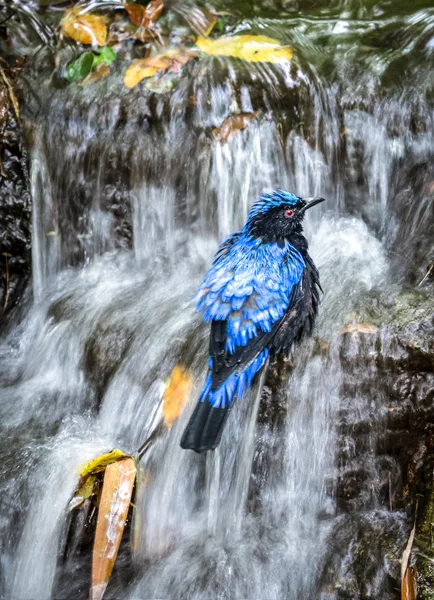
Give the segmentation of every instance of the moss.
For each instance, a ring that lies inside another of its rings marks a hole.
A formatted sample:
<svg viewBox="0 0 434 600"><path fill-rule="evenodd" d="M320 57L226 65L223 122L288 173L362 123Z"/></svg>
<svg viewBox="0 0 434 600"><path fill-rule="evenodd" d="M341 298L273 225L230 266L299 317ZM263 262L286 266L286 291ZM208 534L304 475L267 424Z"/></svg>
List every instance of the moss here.
<svg viewBox="0 0 434 600"><path fill-rule="evenodd" d="M423 498L420 503L422 508L417 524L415 545L418 549L416 565L418 570L418 596L419 600L434 600L434 428L430 426L427 436L427 448L429 452L429 457L424 466L425 484L425 492Z"/></svg>

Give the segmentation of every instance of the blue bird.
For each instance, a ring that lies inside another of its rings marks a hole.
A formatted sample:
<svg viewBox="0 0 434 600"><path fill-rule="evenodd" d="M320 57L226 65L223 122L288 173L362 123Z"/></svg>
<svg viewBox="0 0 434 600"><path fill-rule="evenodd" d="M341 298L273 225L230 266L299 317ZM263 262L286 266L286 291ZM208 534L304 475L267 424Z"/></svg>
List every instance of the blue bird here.
<svg viewBox="0 0 434 600"><path fill-rule="evenodd" d="M306 210L321 202L324 198L302 198L282 190L262 195L254 204L242 230L233 234L219 247L211 267L199 289L196 298L198 311L203 312L203 319L211 324L208 374L196 407L182 436L181 447L201 453L218 447L225 423L235 398L241 398L269 358L282 352L289 353L293 343L312 330L318 308L320 283L318 272L308 252L308 243L302 232L302 223Z"/></svg>

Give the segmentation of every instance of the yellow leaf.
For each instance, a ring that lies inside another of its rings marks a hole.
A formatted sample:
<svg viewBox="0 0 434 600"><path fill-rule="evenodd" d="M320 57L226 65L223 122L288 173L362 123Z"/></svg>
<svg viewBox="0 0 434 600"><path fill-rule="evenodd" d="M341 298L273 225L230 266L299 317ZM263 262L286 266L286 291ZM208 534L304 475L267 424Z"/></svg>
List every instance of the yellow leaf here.
<svg viewBox="0 0 434 600"><path fill-rule="evenodd" d="M292 47L286 46L281 46L277 40L260 35L241 35L237 36L213 40L205 38L199 38L196 43L196 46L206 53L212 56L229 56L252 62L284 63L290 61L293 55Z"/></svg>
<svg viewBox="0 0 434 600"><path fill-rule="evenodd" d="M63 33L67 36L82 44L89 44L101 46L105 45L107 37L107 28L104 17L90 14L88 13L80 14L80 9L75 8L68 10L62 24Z"/></svg>
<svg viewBox="0 0 434 600"><path fill-rule="evenodd" d="M178 416L187 400L190 396L192 389L192 378L191 373L179 365L176 365L173 370L167 385L163 398L163 413L166 426L170 428Z"/></svg>
<svg viewBox="0 0 434 600"><path fill-rule="evenodd" d="M135 60L128 68L124 77L124 82L127 87L131 89L135 87L139 82L146 78L149 78L158 73L162 73L168 70L171 72L178 72L182 66L194 58L198 56L197 52L186 50L176 50L172 49L160 54L148 58Z"/></svg>
<svg viewBox="0 0 434 600"><path fill-rule="evenodd" d="M81 506L85 499L89 498L92 495L95 483L97 478L96 475L88 475L85 479L79 488L70 502L68 506L68 511L70 511Z"/></svg>
<svg viewBox="0 0 434 600"><path fill-rule="evenodd" d="M125 526L136 476L136 466L132 457L109 465L106 469L99 507L92 559L92 578L90 594L90 600L101 600L106 589L118 552Z"/></svg>
<svg viewBox="0 0 434 600"><path fill-rule="evenodd" d="M115 449L110 452L102 455L96 458L89 462L84 466L80 472L80 476L83 478L92 473L96 473L104 470L107 466L116 461L127 456L127 455L118 449Z"/></svg>
<svg viewBox="0 0 434 600"><path fill-rule="evenodd" d="M135 87L139 82L146 78L152 77L154 75L159 71L167 68L168 63L164 62L151 62L150 59L137 59L128 68L124 77L124 82L127 87L131 89Z"/></svg>

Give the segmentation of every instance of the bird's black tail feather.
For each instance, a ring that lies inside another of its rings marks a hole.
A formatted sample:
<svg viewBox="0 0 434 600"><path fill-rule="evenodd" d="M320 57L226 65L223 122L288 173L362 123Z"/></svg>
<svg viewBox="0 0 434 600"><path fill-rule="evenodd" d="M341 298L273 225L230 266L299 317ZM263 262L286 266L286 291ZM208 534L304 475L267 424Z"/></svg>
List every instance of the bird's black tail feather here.
<svg viewBox="0 0 434 600"><path fill-rule="evenodd" d="M213 408L209 402L207 400L198 402L181 439L181 447L184 449L191 449L198 453L202 453L209 450L213 450L219 445L225 424L230 411L230 407L222 408Z"/></svg>

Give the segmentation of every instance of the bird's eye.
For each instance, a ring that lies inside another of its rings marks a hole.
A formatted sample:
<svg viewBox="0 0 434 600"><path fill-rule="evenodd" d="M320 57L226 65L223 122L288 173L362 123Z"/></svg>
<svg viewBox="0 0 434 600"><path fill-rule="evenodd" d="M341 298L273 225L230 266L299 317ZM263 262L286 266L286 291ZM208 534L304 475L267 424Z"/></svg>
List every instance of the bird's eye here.
<svg viewBox="0 0 434 600"><path fill-rule="evenodd" d="M294 212L296 212L292 209L288 209L286 210L285 211L285 217L290 218L292 218L294 216Z"/></svg>

